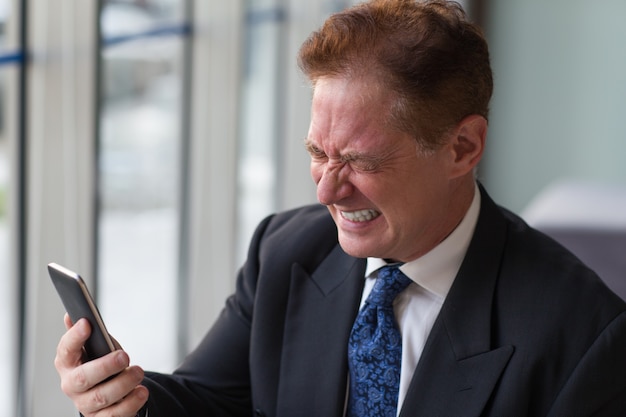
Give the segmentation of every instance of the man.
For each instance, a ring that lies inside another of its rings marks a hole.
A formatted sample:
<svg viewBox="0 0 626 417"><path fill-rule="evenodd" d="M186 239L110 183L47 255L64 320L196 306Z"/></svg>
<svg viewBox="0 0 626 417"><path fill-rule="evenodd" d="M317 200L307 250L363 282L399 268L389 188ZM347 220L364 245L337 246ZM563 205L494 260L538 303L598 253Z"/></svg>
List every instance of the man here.
<svg viewBox="0 0 626 417"><path fill-rule="evenodd" d="M302 46L298 61L313 85L311 122L305 145L311 156L311 171L320 204L270 216L260 224L252 240L247 261L239 272L236 291L203 341L172 376L150 373L129 365L128 356L121 350L94 361L81 363L81 348L89 333L88 325L81 320L61 338L56 361L63 389L85 416L133 416L140 410L150 416L396 416L626 416L626 304L606 288L596 275L558 244L528 226L516 216L496 206L473 175L484 151L492 81L487 45L479 29L468 21L457 4L437 1L418 3L411 0L373 0L332 16ZM373 359L361 350L363 317L389 276L403 280L405 288L395 299L390 316L378 316L401 340L401 349L387 342Z"/></svg>

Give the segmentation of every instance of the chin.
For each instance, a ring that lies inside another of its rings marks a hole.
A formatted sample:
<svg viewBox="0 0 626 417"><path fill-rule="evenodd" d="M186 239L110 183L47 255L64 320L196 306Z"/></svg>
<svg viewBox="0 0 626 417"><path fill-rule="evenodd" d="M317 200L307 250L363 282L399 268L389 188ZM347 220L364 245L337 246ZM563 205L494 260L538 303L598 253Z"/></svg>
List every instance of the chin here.
<svg viewBox="0 0 626 417"><path fill-rule="evenodd" d="M379 250L377 250L377 242L373 242L373 245L369 245L361 239L352 239L339 236L339 243L342 248L344 252L351 256L359 258L375 257L379 257Z"/></svg>

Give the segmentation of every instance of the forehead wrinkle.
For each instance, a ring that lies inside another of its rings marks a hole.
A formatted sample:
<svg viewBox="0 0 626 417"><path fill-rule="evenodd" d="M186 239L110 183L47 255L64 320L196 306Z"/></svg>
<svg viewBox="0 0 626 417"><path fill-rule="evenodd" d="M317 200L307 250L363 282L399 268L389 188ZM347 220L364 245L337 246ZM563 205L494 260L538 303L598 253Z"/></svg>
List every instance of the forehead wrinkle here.
<svg viewBox="0 0 626 417"><path fill-rule="evenodd" d="M386 141L382 144L379 139L373 142L378 144L372 149L376 154L371 153L369 149L360 149L359 144L362 140L371 144L372 136L381 136L385 132L396 130L390 124L390 115L391 105L394 101L394 95L382 89L378 82L365 77L321 77L315 84L313 100L314 107L319 109L320 119L312 118L308 137L304 141L324 151L327 157L343 161L349 161L362 160L374 162L381 162L390 157L395 151L393 141ZM332 82L339 81L321 94L321 83ZM367 110L372 106L377 107L379 111L372 116ZM341 111L346 109L346 103L351 112ZM337 101L338 96L342 98Z"/></svg>

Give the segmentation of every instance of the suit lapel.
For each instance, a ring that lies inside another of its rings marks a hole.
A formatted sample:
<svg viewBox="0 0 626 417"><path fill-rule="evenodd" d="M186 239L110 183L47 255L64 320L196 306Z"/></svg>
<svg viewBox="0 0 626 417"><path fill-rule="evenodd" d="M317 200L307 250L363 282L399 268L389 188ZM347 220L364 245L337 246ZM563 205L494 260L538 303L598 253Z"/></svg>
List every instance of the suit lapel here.
<svg viewBox="0 0 626 417"><path fill-rule="evenodd" d="M432 330L406 396L400 416L477 416L481 414L501 374L514 351L513 346L505 346L492 350L491 323L493 319L493 297L506 236L506 223L501 213L483 190L482 195L481 211L473 238L463 263Z"/></svg>
<svg viewBox="0 0 626 417"><path fill-rule="evenodd" d="M293 265L281 363L277 416L290 417L319 415L320 416L342 415L343 411L347 384L347 342L352 325L357 313L364 282L365 260L350 257L337 245L311 276L298 264Z"/></svg>

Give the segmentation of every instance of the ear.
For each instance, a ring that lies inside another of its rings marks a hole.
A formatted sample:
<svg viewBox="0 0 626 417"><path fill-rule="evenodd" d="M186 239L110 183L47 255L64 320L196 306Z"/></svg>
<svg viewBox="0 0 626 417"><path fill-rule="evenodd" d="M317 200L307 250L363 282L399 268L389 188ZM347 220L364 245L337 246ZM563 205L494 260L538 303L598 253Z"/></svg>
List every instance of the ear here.
<svg viewBox="0 0 626 417"><path fill-rule="evenodd" d="M459 177L471 172L481 160L485 145L488 124L486 119L479 115L470 115L463 119L457 126L449 144L452 155L452 166L451 177Z"/></svg>

